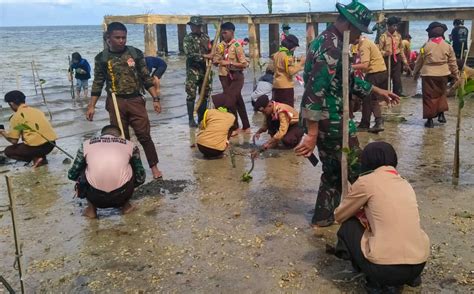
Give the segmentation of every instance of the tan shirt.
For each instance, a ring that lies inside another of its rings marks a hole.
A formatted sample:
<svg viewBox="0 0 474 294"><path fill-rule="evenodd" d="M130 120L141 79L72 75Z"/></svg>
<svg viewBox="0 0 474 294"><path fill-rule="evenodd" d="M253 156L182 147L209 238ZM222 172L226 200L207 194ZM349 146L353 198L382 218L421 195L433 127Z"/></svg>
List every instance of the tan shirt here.
<svg viewBox="0 0 474 294"><path fill-rule="evenodd" d="M198 134L196 143L206 147L221 151L225 150L227 146L228 136L229 131L233 124L235 120L235 116L230 113L220 111L216 109L210 109L205 112L201 127Z"/></svg>
<svg viewBox="0 0 474 294"><path fill-rule="evenodd" d="M386 71L386 66L382 55L379 49L376 45L372 40L366 38L362 38L359 43L360 63L364 64L368 64L368 68L366 73L374 73Z"/></svg>
<svg viewBox="0 0 474 294"><path fill-rule="evenodd" d="M455 54L452 46L443 40L441 42L437 43L432 40L430 40L420 49L420 53L416 61L414 71L415 76L420 73L422 77L423 76L446 76L451 74L456 77L458 76L458 69Z"/></svg>
<svg viewBox="0 0 474 294"><path fill-rule="evenodd" d="M272 137L277 140L281 140L286 134L290 125L297 124L299 123L299 113L292 107L288 105L283 103L273 102L273 111L270 119L275 120L279 120L280 122L279 129L277 133ZM261 128L264 131L268 129L267 122L264 118L264 122Z"/></svg>
<svg viewBox="0 0 474 294"><path fill-rule="evenodd" d="M365 231L361 240L361 249L364 255L370 262L381 265L402 264L419 264L426 261L430 252L429 238L421 228L417 202L415 192L409 183L397 174L391 172L396 172L394 168L389 166L382 166L370 174L360 177L351 187L348 195L334 212L336 221L340 223L355 215L360 209L364 210L370 227Z"/></svg>
<svg viewBox="0 0 474 294"><path fill-rule="evenodd" d="M278 52L273 55L274 65L274 75L273 88L281 89L292 88L294 87L293 76L303 69L301 64L296 62L295 58L293 56L289 56L284 52Z"/></svg>
<svg viewBox="0 0 474 294"><path fill-rule="evenodd" d="M31 107L25 104L21 104L16 112L12 116L10 119L10 128L6 135L8 138L17 139L22 139L23 143L29 146L39 146L47 142L46 138L51 141L56 141L57 136L49 121L46 118L44 114L41 110ZM26 130L16 130L15 128L22 124L26 125L33 130L24 129Z"/></svg>
<svg viewBox="0 0 474 294"><path fill-rule="evenodd" d="M386 56L391 55L389 56L400 54L402 58L403 63L407 65L407 59L404 53L402 42L402 38L400 34L396 32L392 35L387 31L380 36L379 43L379 48L383 56ZM395 47L395 51L393 50L393 46Z"/></svg>
<svg viewBox="0 0 474 294"><path fill-rule="evenodd" d="M224 41L220 42L217 47L216 54L214 58L214 62L218 62L222 60L227 60L233 62L242 63L246 66L248 66L248 62L245 57L245 53L243 48L237 40L234 39L228 43ZM231 66L232 65L226 66L219 65L219 76L227 76L230 71L240 71L243 69Z"/></svg>

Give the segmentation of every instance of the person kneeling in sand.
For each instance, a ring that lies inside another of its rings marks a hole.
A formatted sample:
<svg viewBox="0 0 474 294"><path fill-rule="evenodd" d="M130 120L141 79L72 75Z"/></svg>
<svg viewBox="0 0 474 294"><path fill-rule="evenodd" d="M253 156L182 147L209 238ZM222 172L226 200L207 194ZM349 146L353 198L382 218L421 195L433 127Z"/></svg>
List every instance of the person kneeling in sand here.
<svg viewBox="0 0 474 294"><path fill-rule="evenodd" d="M415 287L421 284L421 274L430 253L430 242L428 237L421 227L417 201L415 192L409 182L401 177L396 169L398 160L394 148L388 143L379 141L368 144L364 149L361 156L362 173L357 180L351 187L348 194L334 211L335 220L342 225L337 233L338 241L335 252L336 256L346 260L350 260L355 270L364 273L367 281L366 288L368 293L399 293L400 288L405 284Z"/></svg>
<svg viewBox="0 0 474 294"><path fill-rule="evenodd" d="M138 147L132 142L120 137L121 132L119 128L112 125L108 125L103 128L100 136L85 141L78 151L74 163L68 173L68 179L77 181L76 188L77 194L79 198L86 198L89 202L84 212L84 216L92 218L97 218L97 213L96 208L108 208L112 207L121 208L124 214L131 212L134 208L129 201L134 193L134 188L144 183L146 175L141 161Z"/></svg>
<svg viewBox="0 0 474 294"><path fill-rule="evenodd" d="M199 150L204 156L206 158L218 158L222 156L228 145L228 141L234 129L234 123L236 118L233 114L228 112L226 107L221 106L216 109L209 109L204 112L203 119L200 124L200 129L197 135L197 146Z"/></svg>
<svg viewBox="0 0 474 294"><path fill-rule="evenodd" d="M256 100L254 107L255 111L262 112L265 116L262 127L257 131L253 137L254 141L259 139L261 133L268 131L271 137L263 146L264 150L275 147L281 141L286 148L294 148L300 141L304 132L299 126L299 114L294 108L286 104L268 100L270 99L265 94Z"/></svg>

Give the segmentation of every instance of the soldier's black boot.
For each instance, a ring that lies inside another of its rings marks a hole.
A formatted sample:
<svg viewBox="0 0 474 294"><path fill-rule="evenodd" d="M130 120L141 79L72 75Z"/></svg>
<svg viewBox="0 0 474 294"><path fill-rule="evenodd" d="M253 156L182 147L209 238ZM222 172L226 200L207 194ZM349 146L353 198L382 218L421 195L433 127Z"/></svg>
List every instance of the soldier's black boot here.
<svg viewBox="0 0 474 294"><path fill-rule="evenodd" d="M427 120L425 124L425 127L430 128L434 128L434 123L432 118L431 118L427 119Z"/></svg>
<svg viewBox="0 0 474 294"><path fill-rule="evenodd" d="M444 112L440 112L438 115L438 122L442 123L446 123L447 121L444 115Z"/></svg>
<svg viewBox="0 0 474 294"><path fill-rule="evenodd" d="M378 133L384 131L384 121L382 117L378 117L380 118L375 118L375 123L373 127L369 129L369 132L374 133Z"/></svg>
<svg viewBox="0 0 474 294"><path fill-rule="evenodd" d="M187 105L188 121L189 127L197 127L197 125L194 119L194 101L187 101Z"/></svg>

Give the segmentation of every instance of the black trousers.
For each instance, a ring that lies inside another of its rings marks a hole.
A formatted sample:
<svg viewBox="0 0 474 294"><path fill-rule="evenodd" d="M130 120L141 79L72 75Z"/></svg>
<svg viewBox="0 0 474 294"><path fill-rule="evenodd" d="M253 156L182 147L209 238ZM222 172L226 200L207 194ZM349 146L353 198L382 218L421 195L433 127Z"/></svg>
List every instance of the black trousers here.
<svg viewBox="0 0 474 294"><path fill-rule="evenodd" d="M353 217L343 223L337 233L338 241L336 248L336 256L343 259L351 261L354 268L359 271L363 272L367 278L367 282L372 286L378 287L387 286L401 286L413 282L422 273L425 263L413 265L381 265L372 263L366 259L361 250L361 242L362 236L365 230L357 218Z"/></svg>
<svg viewBox="0 0 474 294"><path fill-rule="evenodd" d="M393 83L393 87L392 92L400 96L403 90L402 87L402 83L401 79L403 64L401 54L397 54L397 62L394 61L393 56L391 56L391 78ZM387 69L388 70L389 65L388 67L389 58L387 55L384 59Z"/></svg>
<svg viewBox="0 0 474 294"><path fill-rule="evenodd" d="M46 155L50 153L54 148L55 141L53 141L52 144L48 142L38 146L30 146L23 143L14 144L9 146L5 148L4 152L7 157L11 158L16 160L29 162L36 158L42 157L44 160L46 157Z"/></svg>

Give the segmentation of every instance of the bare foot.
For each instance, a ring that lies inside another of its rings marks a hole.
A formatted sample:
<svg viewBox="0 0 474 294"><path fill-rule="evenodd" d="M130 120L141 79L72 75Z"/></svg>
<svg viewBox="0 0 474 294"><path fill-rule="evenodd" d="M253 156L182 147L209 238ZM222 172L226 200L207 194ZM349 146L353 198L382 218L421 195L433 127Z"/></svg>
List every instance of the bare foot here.
<svg viewBox="0 0 474 294"><path fill-rule="evenodd" d="M134 205L130 204L130 202L126 202L128 203L125 203L121 210L122 210L122 214L127 214L132 212L136 210L138 208Z"/></svg>
<svg viewBox="0 0 474 294"><path fill-rule="evenodd" d="M93 219L97 218L97 214L96 207L90 203L89 204L86 208L85 208L83 212L83 216Z"/></svg>
<svg viewBox="0 0 474 294"><path fill-rule="evenodd" d="M156 164L155 166L151 167L152 172L154 180L155 179L160 179L162 178L162 174L160 170L158 168Z"/></svg>
<svg viewBox="0 0 474 294"><path fill-rule="evenodd" d="M234 137L238 135L238 131L236 130L235 130L231 133L231 137Z"/></svg>
<svg viewBox="0 0 474 294"><path fill-rule="evenodd" d="M39 167L48 163L46 159L44 158L41 157L33 159L33 163L32 167L34 168Z"/></svg>

